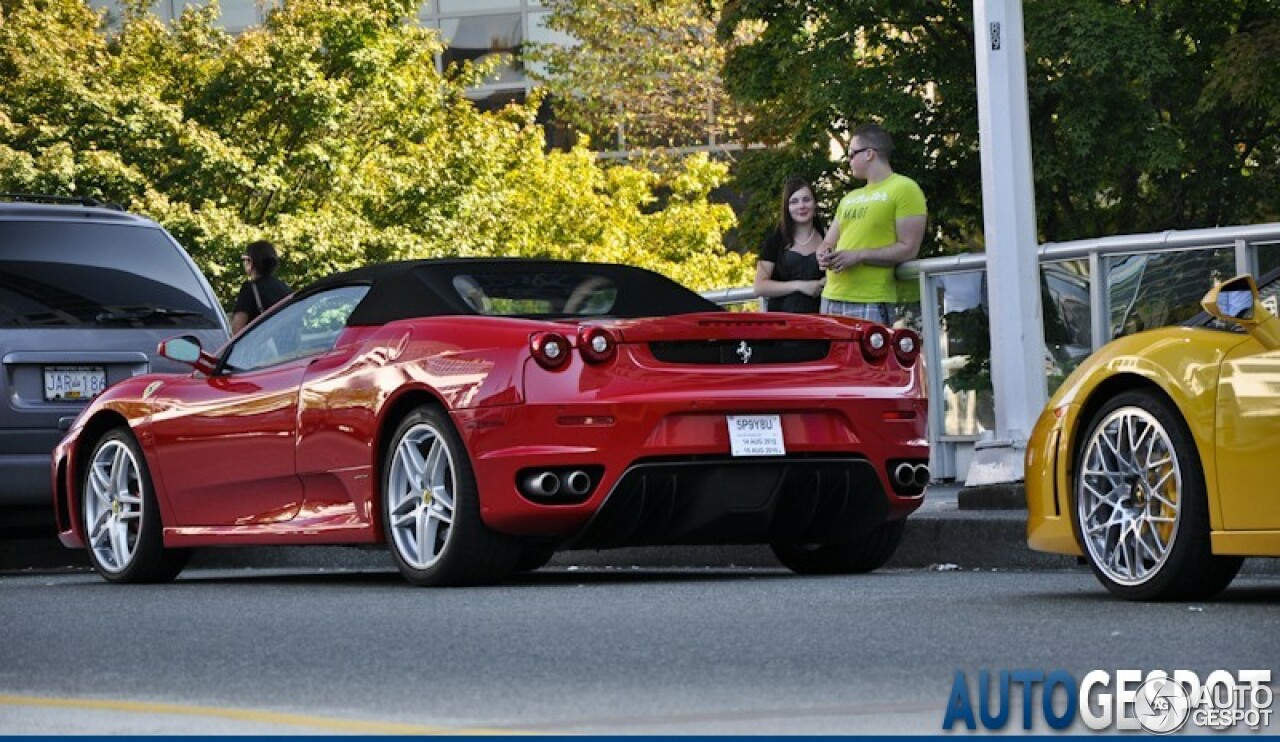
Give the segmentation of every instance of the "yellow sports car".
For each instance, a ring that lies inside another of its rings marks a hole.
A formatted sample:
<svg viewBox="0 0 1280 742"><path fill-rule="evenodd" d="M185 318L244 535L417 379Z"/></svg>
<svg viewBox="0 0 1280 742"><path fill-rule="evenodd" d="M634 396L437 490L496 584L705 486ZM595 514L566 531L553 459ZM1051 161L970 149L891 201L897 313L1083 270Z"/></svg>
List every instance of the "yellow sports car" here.
<svg viewBox="0 0 1280 742"><path fill-rule="evenodd" d="M1280 487L1275 479L1280 453L1280 324L1276 304L1280 280L1266 283L1261 294L1251 276L1240 276L1215 286L1202 300L1206 313L1194 327L1169 327L1120 338L1103 347L1075 370L1051 399L1035 426L1025 458L1029 545L1035 550L1085 556L1098 579L1115 595L1134 600L1198 599L1216 595L1232 581L1245 556L1280 556Z"/></svg>

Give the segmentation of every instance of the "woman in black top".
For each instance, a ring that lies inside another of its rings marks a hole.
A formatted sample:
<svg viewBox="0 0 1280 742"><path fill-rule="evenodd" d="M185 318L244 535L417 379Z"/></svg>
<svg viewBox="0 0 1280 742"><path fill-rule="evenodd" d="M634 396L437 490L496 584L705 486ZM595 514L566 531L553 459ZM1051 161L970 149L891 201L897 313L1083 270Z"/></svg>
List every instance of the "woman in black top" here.
<svg viewBox="0 0 1280 742"><path fill-rule="evenodd" d="M756 295L766 299L768 310L815 313L819 311L821 293L825 285L825 272L818 266L816 252L823 240L825 225L817 216L817 205L812 188L808 182L798 177L790 177L784 186L779 225L770 235L759 250L754 288Z"/></svg>
<svg viewBox="0 0 1280 742"><path fill-rule="evenodd" d="M231 325L232 333L236 334L254 319L276 303L292 293L292 288L273 275L278 263L278 255L272 243L265 241L257 241L248 245L241 259L249 280L242 285L232 310Z"/></svg>

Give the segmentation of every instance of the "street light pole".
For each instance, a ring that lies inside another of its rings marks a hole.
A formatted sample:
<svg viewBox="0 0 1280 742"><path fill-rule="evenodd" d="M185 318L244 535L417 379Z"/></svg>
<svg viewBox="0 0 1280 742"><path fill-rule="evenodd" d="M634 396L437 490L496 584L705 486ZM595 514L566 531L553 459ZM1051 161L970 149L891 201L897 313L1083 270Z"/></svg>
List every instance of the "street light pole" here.
<svg viewBox="0 0 1280 742"><path fill-rule="evenodd" d="M992 384L994 393L995 431L976 444L965 484L968 490L1012 488L1025 479L1024 454L1029 433L1047 398L1042 317L1026 77L1025 49L1021 0L974 0L977 83L984 228L987 255Z"/></svg>

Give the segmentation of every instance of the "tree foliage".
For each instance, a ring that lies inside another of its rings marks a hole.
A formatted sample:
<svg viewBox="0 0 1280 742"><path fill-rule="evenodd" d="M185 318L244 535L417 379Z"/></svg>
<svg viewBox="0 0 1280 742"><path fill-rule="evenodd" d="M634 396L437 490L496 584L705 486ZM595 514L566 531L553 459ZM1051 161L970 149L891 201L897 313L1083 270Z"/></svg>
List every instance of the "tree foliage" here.
<svg viewBox="0 0 1280 742"><path fill-rule="evenodd" d="M147 0L130 1L118 31L104 34L101 17L79 0L0 0L0 190L97 197L159 220L187 247L225 301L243 278L237 258L245 242L265 236L284 248L284 278L297 285L339 269L390 259L461 255L509 255L626 262L659 270L697 289L739 284L749 279L749 264L721 248L721 237L735 222L729 208L709 203L707 194L727 177L723 167L698 157L662 174L602 164L587 151L547 152L533 104L482 113L465 97L466 88L488 70L466 65L438 73L434 60L442 48L435 32L406 21L416 12L417 0L291 0L259 27L233 37L216 28L216 5L189 10L170 27L146 13Z"/></svg>
<svg viewBox="0 0 1280 742"><path fill-rule="evenodd" d="M526 58L534 62L533 73L550 91L557 116L595 139L605 149L622 129L627 150L707 143L709 135L722 142L736 136L739 114L720 83L726 48L717 38L715 25L721 0L614 0L610 2L587 2L583 0L543 0L550 11L545 25L576 40L572 45L531 44Z"/></svg>
<svg viewBox="0 0 1280 742"><path fill-rule="evenodd" d="M1041 240L1061 241L1112 234L1248 223L1280 216L1280 64L1274 52L1280 41L1280 4L1265 0L1030 0L1023 5L1037 216ZM851 127L868 120L882 122L896 137L895 168L916 178L925 189L938 239L926 251L962 249L981 240L981 201L972 8L969 0L869 0L853 4L818 0L736 0L726 5L719 28L725 40L745 24L760 29L754 38L733 48L727 59L724 76L730 93L754 115L745 133L753 139L781 145L766 165L743 168L739 185L761 195L743 221L748 232L771 220L777 185L789 170L817 177L827 203L848 187L842 163L826 161L829 140L847 141Z"/></svg>

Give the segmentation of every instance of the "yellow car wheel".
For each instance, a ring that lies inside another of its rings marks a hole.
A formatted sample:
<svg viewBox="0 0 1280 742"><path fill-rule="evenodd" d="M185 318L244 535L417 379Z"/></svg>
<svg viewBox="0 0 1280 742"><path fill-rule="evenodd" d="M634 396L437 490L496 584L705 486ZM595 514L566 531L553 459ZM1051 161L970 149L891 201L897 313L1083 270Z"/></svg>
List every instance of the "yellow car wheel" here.
<svg viewBox="0 0 1280 742"><path fill-rule="evenodd" d="M1207 598L1223 590L1235 576L1242 559L1211 554L1203 469L1193 439L1176 408L1161 394L1151 389L1122 392L1105 403L1093 416L1081 440L1074 489L1076 534L1096 577L1114 594L1132 600L1166 600Z"/></svg>

